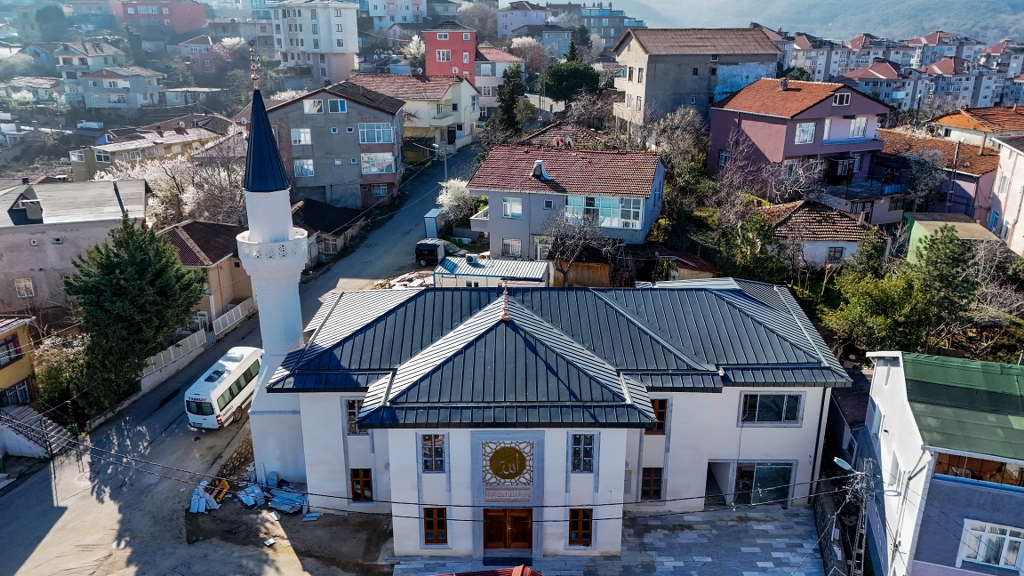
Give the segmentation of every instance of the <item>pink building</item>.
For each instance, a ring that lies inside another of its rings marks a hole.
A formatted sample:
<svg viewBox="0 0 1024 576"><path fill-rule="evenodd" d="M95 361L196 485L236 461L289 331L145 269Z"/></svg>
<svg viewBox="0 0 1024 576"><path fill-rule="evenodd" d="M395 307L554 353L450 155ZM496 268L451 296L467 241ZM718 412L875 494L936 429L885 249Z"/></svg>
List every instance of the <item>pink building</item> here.
<svg viewBox="0 0 1024 576"><path fill-rule="evenodd" d="M204 5L194 1L164 0L123 0L115 6L117 21L139 28L153 28L167 30L179 33L205 28L207 24Z"/></svg>
<svg viewBox="0 0 1024 576"><path fill-rule="evenodd" d="M732 152L733 133L742 133L753 143L753 160L757 163L785 163L822 158L827 162L825 178L829 184L843 184L867 175L872 156L884 146L877 136L879 118L891 111L890 107L848 86L838 83L808 82L763 78L717 103L711 108L709 167L714 172L729 162Z"/></svg>

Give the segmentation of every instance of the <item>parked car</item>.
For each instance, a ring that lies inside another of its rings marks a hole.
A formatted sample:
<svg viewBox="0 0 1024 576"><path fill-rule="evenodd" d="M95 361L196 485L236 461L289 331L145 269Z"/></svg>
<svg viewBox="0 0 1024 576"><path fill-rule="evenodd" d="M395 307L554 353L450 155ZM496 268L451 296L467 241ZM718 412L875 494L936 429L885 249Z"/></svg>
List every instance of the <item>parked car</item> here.
<svg viewBox="0 0 1024 576"><path fill-rule="evenodd" d="M89 121L81 120L77 122L76 127L79 129L102 129L104 125L102 122Z"/></svg>
<svg viewBox="0 0 1024 576"><path fill-rule="evenodd" d="M417 263L421 266L436 266L444 256L465 256L468 252L460 248L454 244L448 241L436 238L427 238L417 242L415 250L415 256ZM443 248L443 256L440 256L440 249Z"/></svg>

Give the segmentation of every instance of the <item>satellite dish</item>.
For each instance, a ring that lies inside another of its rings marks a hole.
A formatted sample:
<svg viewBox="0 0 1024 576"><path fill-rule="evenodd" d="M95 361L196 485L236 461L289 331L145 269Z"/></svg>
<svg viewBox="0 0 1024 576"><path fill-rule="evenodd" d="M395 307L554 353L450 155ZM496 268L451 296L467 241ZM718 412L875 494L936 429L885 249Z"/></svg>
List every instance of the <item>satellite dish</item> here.
<svg viewBox="0 0 1024 576"><path fill-rule="evenodd" d="M423 73L423 69L421 68L417 68L416 67L415 72L418 75L422 75Z"/></svg>
<svg viewBox="0 0 1024 576"><path fill-rule="evenodd" d="M452 72L454 75L458 75L459 71L459 69L458 67L454 67L452 68Z"/></svg>

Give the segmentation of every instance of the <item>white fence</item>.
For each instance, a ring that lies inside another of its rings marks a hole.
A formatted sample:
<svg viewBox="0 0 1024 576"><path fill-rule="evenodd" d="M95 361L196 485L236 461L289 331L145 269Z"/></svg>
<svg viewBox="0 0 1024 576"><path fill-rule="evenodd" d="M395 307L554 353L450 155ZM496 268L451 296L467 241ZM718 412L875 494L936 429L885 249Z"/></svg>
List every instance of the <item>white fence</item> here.
<svg viewBox="0 0 1024 576"><path fill-rule="evenodd" d="M143 371L143 378L160 370L174 363L199 348L204 348L206 343L206 335L204 331L200 330L175 344L149 359L146 366Z"/></svg>
<svg viewBox="0 0 1024 576"><path fill-rule="evenodd" d="M240 303L240 304L214 320L213 325L213 329L215 336L219 338L223 334L245 318L255 310L255 304L253 298L249 298Z"/></svg>

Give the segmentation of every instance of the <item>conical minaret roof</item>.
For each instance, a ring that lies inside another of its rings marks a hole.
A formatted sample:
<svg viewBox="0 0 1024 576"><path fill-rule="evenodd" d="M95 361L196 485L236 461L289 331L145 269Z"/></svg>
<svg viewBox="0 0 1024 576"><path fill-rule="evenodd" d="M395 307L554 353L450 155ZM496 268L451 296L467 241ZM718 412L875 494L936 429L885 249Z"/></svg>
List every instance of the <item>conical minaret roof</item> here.
<svg viewBox="0 0 1024 576"><path fill-rule="evenodd" d="M283 164L260 90L254 89L251 110L250 128L244 182L244 189L250 192L269 192L285 190L289 187Z"/></svg>

